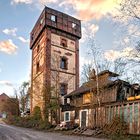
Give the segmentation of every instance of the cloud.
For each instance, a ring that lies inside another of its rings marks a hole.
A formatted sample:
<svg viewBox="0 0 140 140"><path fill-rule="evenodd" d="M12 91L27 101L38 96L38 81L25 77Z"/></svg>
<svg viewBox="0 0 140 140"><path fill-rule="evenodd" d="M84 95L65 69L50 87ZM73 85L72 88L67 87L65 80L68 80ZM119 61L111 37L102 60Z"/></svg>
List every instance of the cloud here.
<svg viewBox="0 0 140 140"><path fill-rule="evenodd" d="M124 58L136 60L139 59L140 56L139 55L136 59L137 54L138 55L136 50L135 49L130 47L127 47L122 50L120 51L113 50L109 50L104 53L104 56L107 60L112 61L113 61L119 58L123 57Z"/></svg>
<svg viewBox="0 0 140 140"><path fill-rule="evenodd" d="M37 0L38 3L41 4L54 3L55 3L59 0Z"/></svg>
<svg viewBox="0 0 140 140"><path fill-rule="evenodd" d="M72 7L76 14L76 16L82 20L89 20L96 19L100 19L105 16L112 15L113 15L118 11L116 10L119 6L119 2L122 0L87 0L89 1L85 0L12 0L11 3L12 5L17 4L31 4L36 6L37 7L42 9L42 6L50 4L55 4L57 6L63 7L63 9L70 9Z"/></svg>
<svg viewBox="0 0 140 140"><path fill-rule="evenodd" d="M87 38L91 37L91 38L95 37L95 35L98 31L99 30L99 26L98 25L87 22L83 25L82 30L82 34L83 36L81 40L79 41L82 43L86 41L87 39Z"/></svg>
<svg viewBox="0 0 140 140"><path fill-rule="evenodd" d="M21 42L25 43L29 43L29 39L26 39L20 36L18 38Z"/></svg>
<svg viewBox="0 0 140 140"><path fill-rule="evenodd" d="M15 45L11 39L3 41L0 41L0 51L8 54L15 54L17 50L18 47Z"/></svg>
<svg viewBox="0 0 140 140"><path fill-rule="evenodd" d="M26 4L30 4L34 1L32 0L12 0L11 3L12 5L17 4L23 4L21 3Z"/></svg>
<svg viewBox="0 0 140 140"><path fill-rule="evenodd" d="M9 81L2 81L4 80L0 81L0 85L8 86L13 87L13 84Z"/></svg>
<svg viewBox="0 0 140 140"><path fill-rule="evenodd" d="M12 28L14 29L4 29L2 32L8 35L16 36L17 28Z"/></svg>
<svg viewBox="0 0 140 140"><path fill-rule="evenodd" d="M14 90L15 92L14 87L14 86L10 81L6 81L2 80L0 82L0 93L5 93L9 96L13 96L14 94Z"/></svg>
<svg viewBox="0 0 140 140"><path fill-rule="evenodd" d="M59 0L12 0L11 3L13 5L21 4L25 4L29 5L32 4L36 6L40 9L40 7L41 7L50 3L55 3Z"/></svg>
<svg viewBox="0 0 140 140"><path fill-rule="evenodd" d="M66 0L68 1L64 1L59 4L59 6L67 6L71 5L76 12L77 12L77 16L81 18L83 20L100 19L105 16L110 15L114 15L115 12L117 12L116 9L119 5L120 0L87 0L89 1L85 0Z"/></svg>
<svg viewBox="0 0 140 140"><path fill-rule="evenodd" d="M135 37L139 37L140 35L140 27L137 25L131 24L129 25L127 31L128 29L128 34Z"/></svg>
<svg viewBox="0 0 140 140"><path fill-rule="evenodd" d="M112 50L108 50L110 51L106 51L104 54L104 56L107 60L112 61L113 61L120 57L120 53L118 51Z"/></svg>

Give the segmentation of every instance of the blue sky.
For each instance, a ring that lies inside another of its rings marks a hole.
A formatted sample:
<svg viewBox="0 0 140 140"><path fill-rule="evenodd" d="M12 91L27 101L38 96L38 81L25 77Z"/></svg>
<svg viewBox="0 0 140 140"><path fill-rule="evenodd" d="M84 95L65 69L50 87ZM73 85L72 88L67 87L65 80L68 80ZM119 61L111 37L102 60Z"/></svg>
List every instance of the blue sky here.
<svg viewBox="0 0 140 140"><path fill-rule="evenodd" d="M82 22L82 26L83 36L81 40L80 47L80 52L81 66L88 61L86 57L85 50L87 47L86 41L89 34L93 36L93 38L97 41L101 48L105 53L105 57L113 60L121 55L125 55L129 49L123 48L124 43L130 43L130 37L126 36L125 32L121 33L118 29L121 25L126 23L128 21L121 21L113 18L114 14L118 14L115 8L118 7L118 4L114 3L113 0L92 0L86 1L78 0L72 1L74 0L0 0L0 93L4 92L9 95L14 95L14 89L18 89L23 81L30 80L31 62L31 51L29 48L29 36L32 29L34 25L45 5L79 18ZM126 28L123 28L126 32L131 34L133 31L138 29L138 27L132 25ZM136 33L139 35L139 32Z"/></svg>

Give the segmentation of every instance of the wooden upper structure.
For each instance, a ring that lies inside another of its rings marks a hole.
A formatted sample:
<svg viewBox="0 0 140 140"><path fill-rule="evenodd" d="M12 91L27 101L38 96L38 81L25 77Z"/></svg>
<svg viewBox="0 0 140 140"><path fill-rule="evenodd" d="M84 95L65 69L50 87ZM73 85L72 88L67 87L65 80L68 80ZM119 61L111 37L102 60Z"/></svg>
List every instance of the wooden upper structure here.
<svg viewBox="0 0 140 140"><path fill-rule="evenodd" d="M31 50L33 46L36 41L36 40L41 33L45 27L50 28L55 31L57 28L57 32L59 32L59 31L64 33L64 37L65 36L65 32L68 38L75 37L79 39L81 38L81 21L73 17L59 11L46 7L45 7L36 23L32 31L31 30L30 39L30 48ZM54 23L51 19L51 15L54 15L56 17L56 21Z"/></svg>

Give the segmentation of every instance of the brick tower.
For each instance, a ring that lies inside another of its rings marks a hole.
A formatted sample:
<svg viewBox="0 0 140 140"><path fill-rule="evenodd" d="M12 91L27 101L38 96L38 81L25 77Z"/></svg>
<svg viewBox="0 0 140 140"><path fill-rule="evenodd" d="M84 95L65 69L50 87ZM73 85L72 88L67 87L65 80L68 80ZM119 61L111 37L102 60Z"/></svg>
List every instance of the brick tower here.
<svg viewBox="0 0 140 140"><path fill-rule="evenodd" d="M32 92L31 97L31 113L35 106L39 106L43 112L44 103L46 104L44 97L45 92L45 98L52 99L59 96L59 104L64 104L65 100L64 99L64 95L68 94L74 90L79 87L79 40L81 37L81 24L80 20L75 19L75 18L63 13L47 7L45 7L31 32L30 37L30 48L32 51L32 68L31 88ZM50 87L50 95L47 91L43 91L45 87Z"/></svg>

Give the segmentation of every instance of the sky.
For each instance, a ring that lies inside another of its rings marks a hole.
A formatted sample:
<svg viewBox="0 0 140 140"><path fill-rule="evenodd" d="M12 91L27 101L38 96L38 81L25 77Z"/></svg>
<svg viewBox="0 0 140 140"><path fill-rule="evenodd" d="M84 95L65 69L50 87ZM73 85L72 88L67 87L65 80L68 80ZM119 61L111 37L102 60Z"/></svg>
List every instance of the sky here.
<svg viewBox="0 0 140 140"><path fill-rule="evenodd" d="M119 4L120 0L85 0L0 0L0 93L4 92L9 95L14 95L15 89L18 89L22 82L30 80L31 68L31 51L29 48L29 39L30 33L33 27L45 5L47 6L66 13L77 18L81 20L82 24L82 38L80 41L80 68L82 68L83 64L89 61L86 54L87 46L87 39L91 36L96 40L97 44L104 52L104 57L112 61L121 56L125 56L128 52L134 50L130 46L131 37L127 35L135 32L135 40L137 40L136 35L139 36L138 26L131 24L124 29L124 25L129 21L115 18L113 17L118 14Z"/></svg>

